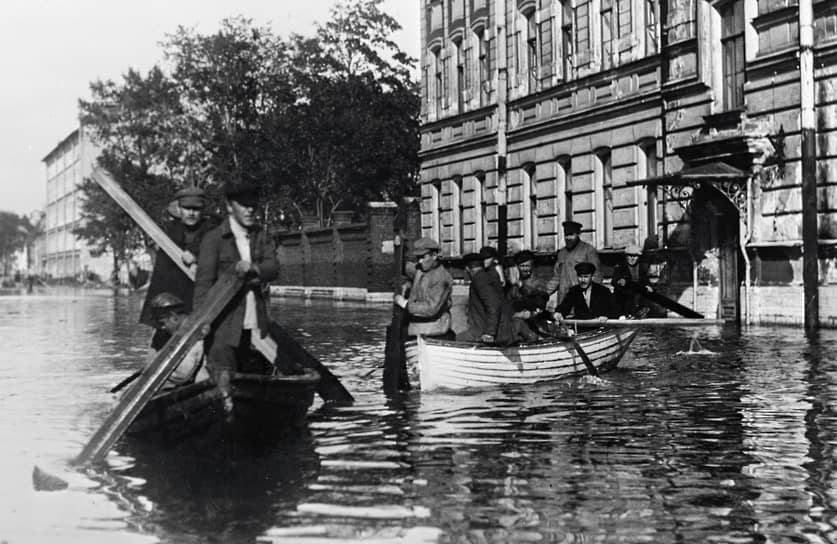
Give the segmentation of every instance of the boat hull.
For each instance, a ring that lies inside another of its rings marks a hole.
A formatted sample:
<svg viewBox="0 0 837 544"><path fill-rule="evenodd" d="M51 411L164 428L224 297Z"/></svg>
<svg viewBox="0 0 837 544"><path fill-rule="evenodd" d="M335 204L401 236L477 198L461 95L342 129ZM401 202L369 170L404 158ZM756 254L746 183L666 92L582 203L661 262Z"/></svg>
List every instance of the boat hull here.
<svg viewBox="0 0 837 544"><path fill-rule="evenodd" d="M405 350L408 365L417 371L421 390L428 391L440 388L451 389L490 387L512 384L527 384L582 376L587 373L586 365L570 342L552 341L508 347L498 347L468 343L425 338L407 343ZM602 329L577 335L578 342L593 364L601 373L615 368L635 337L636 329Z"/></svg>
<svg viewBox="0 0 837 544"><path fill-rule="evenodd" d="M206 380L159 393L148 403L128 429L127 434L142 439L158 441L175 441L203 432L216 425L226 425L240 434L255 438L279 435L304 425L307 412L311 405L320 377L316 371L306 370L304 374L285 376L275 376L256 374L234 373L231 379L233 406L230 414L225 409L221 393L211 380Z"/></svg>

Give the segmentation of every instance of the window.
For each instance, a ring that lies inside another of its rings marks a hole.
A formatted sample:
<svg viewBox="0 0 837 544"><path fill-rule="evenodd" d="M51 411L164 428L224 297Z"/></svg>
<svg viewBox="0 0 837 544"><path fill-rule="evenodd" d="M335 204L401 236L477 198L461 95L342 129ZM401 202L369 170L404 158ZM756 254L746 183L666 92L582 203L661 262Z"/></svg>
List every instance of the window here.
<svg viewBox="0 0 837 544"><path fill-rule="evenodd" d="M590 36L589 1L581 1L574 9L574 24L576 31L575 35L574 60L574 66L577 71L588 67L590 63Z"/></svg>
<svg viewBox="0 0 837 544"><path fill-rule="evenodd" d="M442 109L448 109L450 104L449 99L450 79L450 57L446 57L442 59L441 78Z"/></svg>
<svg viewBox="0 0 837 544"><path fill-rule="evenodd" d="M658 173L656 146L654 141L642 142L638 147L637 160L637 179L641 180L645 180L656 177ZM656 234L656 228L657 220L656 216L657 198L657 189L656 185L648 185L645 189L645 199L646 213L644 229L644 236L650 236Z"/></svg>
<svg viewBox="0 0 837 544"><path fill-rule="evenodd" d="M477 215L474 220L475 226L474 243L475 251L482 247L486 242L486 233L488 232L487 223L486 183L485 174L482 172L475 174L474 195L474 208Z"/></svg>
<svg viewBox="0 0 837 544"><path fill-rule="evenodd" d="M744 64L744 5L743 0L734 0L719 9L722 24L721 37L723 85L723 107L725 111L738 108L744 105L744 96L743 92L745 71Z"/></svg>
<svg viewBox="0 0 837 544"><path fill-rule="evenodd" d="M612 4L613 0L601 0L601 7L600 21L601 29L601 45L602 67L604 69L610 68L612 65L614 46L613 48L614 28L615 23L612 11Z"/></svg>
<svg viewBox="0 0 837 544"><path fill-rule="evenodd" d="M563 62L562 70L564 79L566 80L570 79L571 71L573 64L573 52L572 17L571 0L563 0L562 12L561 42Z"/></svg>
<svg viewBox="0 0 837 544"><path fill-rule="evenodd" d="M431 192L430 205L430 211L431 215L430 222L430 227L431 231L430 235L432 238L441 242L441 226L442 212L441 207L442 203L441 192L441 180L435 180L430 185Z"/></svg>
<svg viewBox="0 0 837 544"><path fill-rule="evenodd" d="M461 177L457 176L450 182L451 196L451 214L452 216L451 255L462 255L464 244L464 214L463 181Z"/></svg>
<svg viewBox="0 0 837 544"><path fill-rule="evenodd" d="M540 45L540 53L539 74L540 80L543 86L548 86L551 82L554 58L553 22L554 18L550 16L542 20L538 26L538 42Z"/></svg>
<svg viewBox="0 0 837 544"><path fill-rule="evenodd" d="M533 9L526 17L527 28L526 37L526 66L528 78L528 88L529 92L533 92L538 89L539 77L539 72L538 65L539 59L537 31L537 26L535 20L535 13Z"/></svg>
<svg viewBox="0 0 837 544"><path fill-rule="evenodd" d="M538 238L538 201L536 172L535 165L531 164L524 166L522 173L522 199L523 243L526 248L535 248Z"/></svg>
<svg viewBox="0 0 837 544"><path fill-rule="evenodd" d="M457 63L456 67L457 75L456 86L457 108L457 113L463 113L465 104L465 75L464 56L461 42L456 44L456 59Z"/></svg>
<svg viewBox="0 0 837 544"><path fill-rule="evenodd" d="M434 83L435 109L437 117L440 116L443 108L443 99L444 93L442 71L442 63L440 57L440 51L438 50L434 52L434 68L435 72Z"/></svg>
<svg viewBox="0 0 837 544"><path fill-rule="evenodd" d="M613 246L613 217L612 166L610 149L597 152L594 168L594 174L596 202L595 210L596 220L596 244L598 248L608 248Z"/></svg>
<svg viewBox="0 0 837 544"><path fill-rule="evenodd" d="M491 71L489 47L490 43L484 36L484 32L478 33L479 47L479 75L480 97L480 105L483 106L488 103L491 81Z"/></svg>
<svg viewBox="0 0 837 544"><path fill-rule="evenodd" d="M625 62L630 60L633 44L633 29L631 0L616 0L617 6L617 35L619 39L617 52L619 62Z"/></svg>
<svg viewBox="0 0 837 544"><path fill-rule="evenodd" d="M562 191L564 199L564 216L563 220L571 220L573 217L573 201L572 178L572 170L570 157L563 157L558 160L558 179L563 181Z"/></svg>
<svg viewBox="0 0 837 544"><path fill-rule="evenodd" d="M646 55L652 55L657 53L659 49L658 42L658 20L659 6L657 0L645 0L645 51Z"/></svg>

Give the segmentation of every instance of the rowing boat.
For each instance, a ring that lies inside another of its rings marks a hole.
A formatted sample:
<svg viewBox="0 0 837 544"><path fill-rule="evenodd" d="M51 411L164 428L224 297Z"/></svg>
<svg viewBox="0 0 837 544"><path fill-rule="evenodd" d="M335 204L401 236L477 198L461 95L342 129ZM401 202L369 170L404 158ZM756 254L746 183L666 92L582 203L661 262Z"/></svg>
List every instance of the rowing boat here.
<svg viewBox="0 0 837 544"><path fill-rule="evenodd" d="M421 390L428 391L440 388L451 389L489 387L511 384L527 384L575 377L585 375L588 371L579 353L569 341L552 340L515 346L503 347L420 337L404 345L407 363L413 374L417 372ZM600 328L592 331L579 333L576 337L579 345L588 356L592 364L601 372L615 369L637 333L636 328Z"/></svg>
<svg viewBox="0 0 837 544"><path fill-rule="evenodd" d="M312 403L320 378L316 371L306 368L302 374L278 375L251 373L234 373L231 378L232 408L230 412L225 410L221 393L212 381L207 379L161 392L151 399L127 430L128 435L145 440L162 441L175 441L206 430L217 424L227 424L239 434L254 438L270 438L304 426L306 415Z"/></svg>

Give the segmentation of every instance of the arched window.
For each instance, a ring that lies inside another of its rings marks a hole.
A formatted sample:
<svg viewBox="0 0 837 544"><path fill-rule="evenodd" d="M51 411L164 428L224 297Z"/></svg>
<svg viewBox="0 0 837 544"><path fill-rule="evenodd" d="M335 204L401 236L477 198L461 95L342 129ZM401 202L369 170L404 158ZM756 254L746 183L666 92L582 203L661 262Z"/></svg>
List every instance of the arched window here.
<svg viewBox="0 0 837 544"><path fill-rule="evenodd" d="M450 183L451 197L450 201L451 226L451 248L450 255L454 256L463 254L464 240L464 193L463 180L461 176L455 176Z"/></svg>
<svg viewBox="0 0 837 544"><path fill-rule="evenodd" d="M655 235L657 226L657 185L649 184L643 189L640 185L636 190L641 191L638 195L638 200L644 209L644 221L640 221L640 239ZM637 146L637 167L636 180L646 180L658 176L658 161L655 140L643 140Z"/></svg>
<svg viewBox="0 0 837 544"><path fill-rule="evenodd" d="M538 197L537 188L536 169L535 165L530 163L526 165L522 168L522 227L523 244L525 248L532 249L536 246L538 239Z"/></svg>
<svg viewBox="0 0 837 544"><path fill-rule="evenodd" d="M595 210L595 239L597 248L610 248L613 244L614 217L613 208L612 173L611 153L609 149L601 149L596 152L594 163L594 190L596 199Z"/></svg>
<svg viewBox="0 0 837 544"><path fill-rule="evenodd" d="M573 215L572 167L571 166L571 158L568 156L562 156L557 159L555 196L556 200L556 230L559 240L556 240L556 244L560 245L560 240L563 236L563 228L561 224L563 221L572 219Z"/></svg>
<svg viewBox="0 0 837 544"><path fill-rule="evenodd" d="M744 105L745 50L744 21L744 0L732 0L718 9L721 19L721 35L723 90L723 107L724 111L740 108Z"/></svg>

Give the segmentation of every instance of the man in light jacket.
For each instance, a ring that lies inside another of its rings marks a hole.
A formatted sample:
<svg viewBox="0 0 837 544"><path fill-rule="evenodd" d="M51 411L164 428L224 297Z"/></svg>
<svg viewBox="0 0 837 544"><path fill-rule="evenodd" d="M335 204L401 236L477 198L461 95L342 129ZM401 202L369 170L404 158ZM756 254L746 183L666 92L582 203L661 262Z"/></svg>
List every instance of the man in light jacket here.
<svg viewBox="0 0 837 544"><path fill-rule="evenodd" d="M408 336L426 336L453 339L455 335L451 329L451 317L450 313L453 278L439 261L439 244L430 238L424 237L414 243L413 253L418 260L409 298L397 293L394 298L395 303L406 310L409 319Z"/></svg>
<svg viewBox="0 0 837 544"><path fill-rule="evenodd" d="M570 289L578 284L578 276L575 269L576 265L585 262L592 264L595 270L592 277L593 282L602 284L601 265L597 250L590 244L581 240L580 236L582 225L574 221L564 221L562 225L564 229L565 247L558 251L553 271L553 277L549 281L546 288L548 295L557 292L557 303L563 301Z"/></svg>

